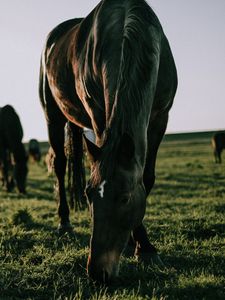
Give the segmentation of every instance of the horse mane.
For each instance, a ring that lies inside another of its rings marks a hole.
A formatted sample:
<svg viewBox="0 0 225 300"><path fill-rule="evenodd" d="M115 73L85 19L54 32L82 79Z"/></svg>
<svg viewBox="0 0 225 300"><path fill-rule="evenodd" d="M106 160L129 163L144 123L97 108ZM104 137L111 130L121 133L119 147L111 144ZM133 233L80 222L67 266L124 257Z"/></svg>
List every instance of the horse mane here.
<svg viewBox="0 0 225 300"><path fill-rule="evenodd" d="M145 103L146 99L144 95L146 91L146 86L150 79L149 70L151 62L152 56L159 54L154 52L160 49L155 49L148 35L148 27L149 12L151 13L151 17L156 17L144 0L140 0L138 1L135 0L126 2L130 4L127 9L126 13L124 17L124 28L123 32L121 53L119 73L116 91L116 97L111 117L110 125L112 128L113 120L118 118L122 120L121 134L127 130L132 130L132 127L136 124L133 122L127 122L131 117L134 122L139 116L143 109L146 109ZM158 27L160 23L154 22L154 18L151 18L151 23Z"/></svg>
<svg viewBox="0 0 225 300"><path fill-rule="evenodd" d="M151 9L144 0L132 0L130 1L116 1L120 4L121 14L117 13L117 20L114 19L113 24L123 28L121 39L121 45L119 61L119 68L111 113L108 120L106 120L106 127L103 145L103 156L99 168L96 167L95 182L99 182L101 178L106 176L114 171L111 166L110 170L107 166L109 161L115 161L121 139L124 133L128 133L132 138L136 130L137 122L141 120L146 109L149 106L146 102L146 97L147 87L150 82L150 75L149 68L153 54L158 58L159 49L153 45L154 41L149 40L148 30L149 18L151 23L155 26L161 28L159 21ZM113 73L113 70L108 70L108 74ZM98 175L98 168L100 173ZM116 67L110 65L110 67ZM113 162L111 165L114 166Z"/></svg>

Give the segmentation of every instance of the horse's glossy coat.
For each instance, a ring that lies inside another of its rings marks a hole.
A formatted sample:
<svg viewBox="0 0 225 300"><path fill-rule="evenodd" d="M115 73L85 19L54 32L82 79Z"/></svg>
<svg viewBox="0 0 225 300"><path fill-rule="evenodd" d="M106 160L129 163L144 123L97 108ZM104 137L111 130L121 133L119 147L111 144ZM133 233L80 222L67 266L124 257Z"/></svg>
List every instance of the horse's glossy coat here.
<svg viewBox="0 0 225 300"><path fill-rule="evenodd" d="M103 0L86 18L67 21L57 27L49 34L42 58L40 78L40 97L47 119L50 142L55 154L55 169L58 180L60 199L59 205L60 227L67 229L69 225L69 211L66 200L64 183L65 167L65 157L63 149L64 137L64 126L67 119L71 122L74 132L74 145L79 142L81 133L78 128L91 128L94 132L97 146L86 139L87 148L92 160L92 172L87 192L92 211L93 225L90 254L88 261L88 272L92 278L105 281L117 274L119 258L131 235L136 245L136 251L138 255L144 254L155 255L157 250L150 244L142 221L145 211L146 199L154 183L154 172L157 151L167 125L168 115L177 88L177 74L172 54L167 40L157 17L144 0ZM77 164L79 169L81 156L78 157ZM76 185L82 191L82 183Z"/></svg>

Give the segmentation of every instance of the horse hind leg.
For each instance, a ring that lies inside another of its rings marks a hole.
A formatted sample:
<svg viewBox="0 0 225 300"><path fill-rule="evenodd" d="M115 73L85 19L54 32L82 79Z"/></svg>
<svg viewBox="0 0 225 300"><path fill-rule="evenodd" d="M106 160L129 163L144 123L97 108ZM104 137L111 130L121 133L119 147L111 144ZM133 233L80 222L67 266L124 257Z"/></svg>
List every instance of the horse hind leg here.
<svg viewBox="0 0 225 300"><path fill-rule="evenodd" d="M66 123L58 121L59 122L51 122L48 126L49 138L50 144L54 152L54 157L53 161L54 169L56 177L56 186L58 206L58 214L60 221L58 228L59 233L62 234L66 232L71 232L72 228L70 224L69 215L69 209L66 197L65 182L66 166L67 160L64 151L64 124Z"/></svg>
<svg viewBox="0 0 225 300"><path fill-rule="evenodd" d="M59 109L51 93L48 83L47 78L43 80L44 75L41 68L39 87L39 94L41 103L46 116L48 129L49 141L54 153L53 160L53 164L56 177L56 181L58 206L58 214L60 222L58 228L59 235L67 232L71 232L72 228L70 224L69 213L69 208L67 203L65 186L64 179L65 181L66 166L67 160L64 151L64 127L66 122L65 118Z"/></svg>

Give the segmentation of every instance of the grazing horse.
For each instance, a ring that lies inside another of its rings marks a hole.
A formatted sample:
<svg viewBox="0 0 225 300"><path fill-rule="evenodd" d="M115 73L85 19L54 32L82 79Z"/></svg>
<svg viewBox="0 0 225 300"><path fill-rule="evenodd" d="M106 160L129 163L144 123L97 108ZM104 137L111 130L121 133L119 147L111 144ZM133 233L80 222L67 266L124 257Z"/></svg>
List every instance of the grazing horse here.
<svg viewBox="0 0 225 300"><path fill-rule="evenodd" d="M28 147L28 151L29 155L33 160L34 161L39 162L41 158L41 154L39 142L35 139L31 139L29 142Z"/></svg>
<svg viewBox="0 0 225 300"><path fill-rule="evenodd" d="M131 235L136 247L136 255L140 257L148 256L157 259L157 249L149 242L145 228L142 222L145 213L146 199L154 183L155 177L155 165L158 148L167 126L169 109L171 108L177 87L177 72L169 44L158 19L152 10L144 0L102 0L86 18L69 20L56 27L49 35L42 55L40 77L40 97L47 121L50 143L55 153L54 166L58 182L60 196L58 209L60 220L60 228L66 229L70 226L68 206L66 200L64 182L66 160L63 147L64 143L64 126L68 119L72 126L74 144L81 143L82 128L92 129L95 135L95 144L86 139L86 144L92 163L91 175L86 192L90 205L93 225L88 262L88 274L94 280L106 282L117 275L120 257Z"/></svg>
<svg viewBox="0 0 225 300"><path fill-rule="evenodd" d="M212 138L212 145L214 153L215 161L216 163L220 163L222 162L221 155L223 149L225 149L225 133L223 132L218 132L217 134L216 132Z"/></svg>
<svg viewBox="0 0 225 300"><path fill-rule="evenodd" d="M24 146L22 142L23 135L23 131L21 123L19 118L12 106L6 105L0 109L0 162L2 173L3 181L6 186L7 191L11 191L14 186L14 179L16 182L17 187L20 193L25 193L26 180L27 174L27 157Z"/></svg>

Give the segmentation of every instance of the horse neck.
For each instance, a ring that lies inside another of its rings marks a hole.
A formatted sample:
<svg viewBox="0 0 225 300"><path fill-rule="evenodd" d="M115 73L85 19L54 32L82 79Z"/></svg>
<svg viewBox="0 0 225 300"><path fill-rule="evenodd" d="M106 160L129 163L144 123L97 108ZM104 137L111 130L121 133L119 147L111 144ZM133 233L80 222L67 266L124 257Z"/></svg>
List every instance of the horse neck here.
<svg viewBox="0 0 225 300"><path fill-rule="evenodd" d="M110 26L104 16L102 19L102 29L105 37L104 41L108 42L106 48L112 54L108 57L105 53L104 60L104 71L103 73L104 91L106 114L106 128L113 132L114 136L127 132L136 139L141 140L145 139L145 132L148 125L155 92L155 88L157 79L157 73L159 62L160 36L153 41L149 41L150 35L148 31L149 19L158 27L160 26L149 6L143 1L133 0L122 3L121 6L126 5L121 9L115 10L116 14L117 23ZM107 9L107 5L118 5L120 8L120 2L106 2L103 8L105 14L112 14L111 10ZM120 43L116 43L111 36L117 36ZM107 34L107 31L116 33L112 35Z"/></svg>
<svg viewBox="0 0 225 300"><path fill-rule="evenodd" d="M139 113L133 112L135 114L127 113L125 105L122 116L115 116L115 118L112 122L109 131L109 143L112 143L111 148L115 150L113 152L117 151L118 144L124 134L127 134L132 140L134 144L136 156L140 158L144 158L145 156L147 144L147 135L148 113ZM143 159L142 163L145 161ZM115 145L113 148L113 144Z"/></svg>

